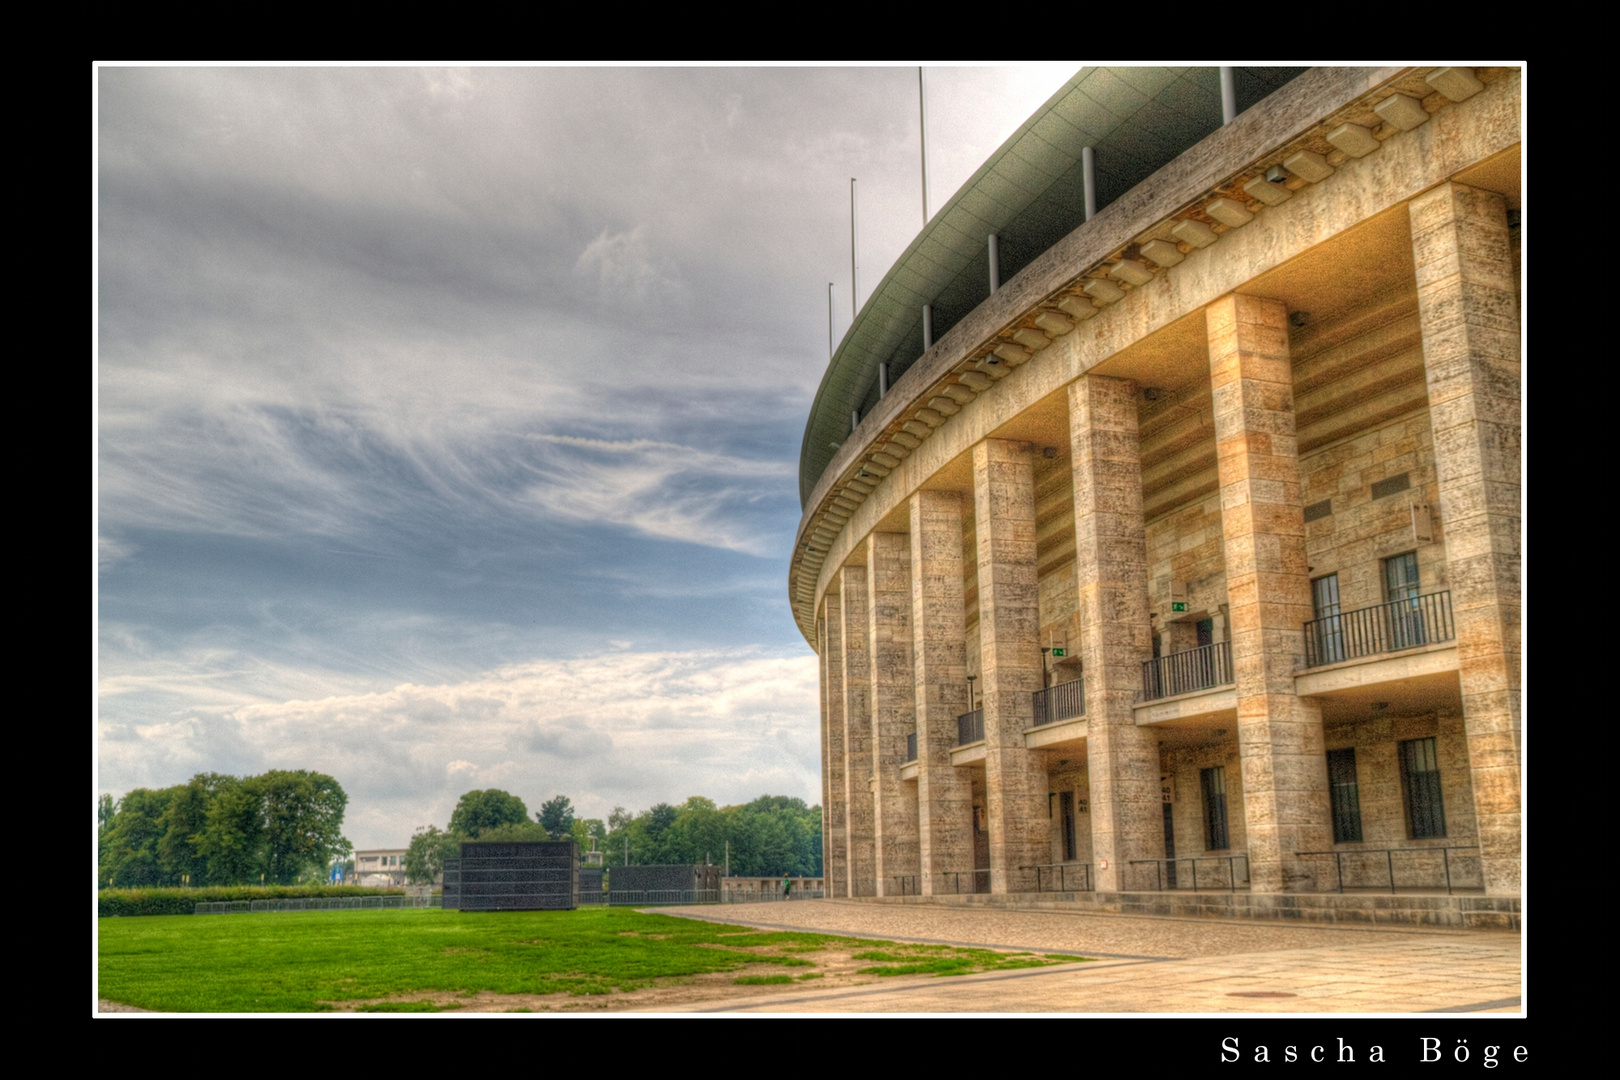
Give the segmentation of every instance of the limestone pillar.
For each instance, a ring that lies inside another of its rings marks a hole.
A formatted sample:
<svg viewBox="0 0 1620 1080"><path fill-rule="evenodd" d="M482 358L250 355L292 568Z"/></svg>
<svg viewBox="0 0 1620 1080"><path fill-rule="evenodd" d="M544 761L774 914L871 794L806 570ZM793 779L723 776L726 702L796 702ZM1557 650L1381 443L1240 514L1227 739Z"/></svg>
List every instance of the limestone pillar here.
<svg viewBox="0 0 1620 1080"><path fill-rule="evenodd" d="M1248 851L1255 892L1306 891L1315 886L1313 860L1296 858L1295 852L1330 850L1333 843L1320 705L1294 693L1295 666L1303 659L1303 625L1313 614L1306 556L1286 311L1281 301L1229 294L1206 308L1219 478Z"/></svg>
<svg viewBox="0 0 1620 1080"><path fill-rule="evenodd" d="M909 735L915 724L911 595L910 542L909 533L874 532L867 538L867 583L871 674L870 703L873 736L875 851L875 874L878 896L899 895L902 887L896 875L918 875L917 805L909 785L899 777Z"/></svg>
<svg viewBox="0 0 1620 1080"><path fill-rule="evenodd" d="M1088 375L1069 385L1076 538L1076 564L1086 702L1090 813L1096 888L1100 891L1126 890L1153 870L1149 867L1130 868L1129 861L1164 858L1162 795L1157 734L1135 725L1133 707L1141 682L1141 663L1152 657L1136 387L1133 381Z"/></svg>
<svg viewBox="0 0 1620 1080"><path fill-rule="evenodd" d="M943 874L973 869L971 784L969 778L950 764L950 749L957 743L957 717L967 711L963 538L963 497L957 492L918 490L910 498L910 551L915 710L918 741L917 801L921 887L925 896L945 887Z"/></svg>
<svg viewBox="0 0 1620 1080"><path fill-rule="evenodd" d="M823 600L822 637L823 696L825 703L824 755L824 858L823 871L827 896L848 896L845 766L845 723L844 716L842 606L838 596L832 593Z"/></svg>
<svg viewBox="0 0 1620 1080"><path fill-rule="evenodd" d="M1515 268L1503 196L1453 183L1420 195L1409 204L1427 385L1463 705L1475 809L1487 894L1514 895L1520 893L1520 392L1519 315L1514 284Z"/></svg>
<svg viewBox="0 0 1620 1080"><path fill-rule="evenodd" d="M1030 444L988 438L973 448L981 660L978 686L982 687L986 744L985 775L992 893L1033 890L1035 875L1019 867L1049 862L1049 829L1045 769L1041 753L1024 748L1024 734L1033 719L1033 693L1043 687L1043 658L1040 652L1034 492Z"/></svg>
<svg viewBox="0 0 1620 1080"><path fill-rule="evenodd" d="M845 727L845 789L846 805L848 897L875 896L875 823L871 783L873 772L871 717L869 707L869 627L867 609L866 567L858 565L844 567L839 571L844 635L843 668Z"/></svg>

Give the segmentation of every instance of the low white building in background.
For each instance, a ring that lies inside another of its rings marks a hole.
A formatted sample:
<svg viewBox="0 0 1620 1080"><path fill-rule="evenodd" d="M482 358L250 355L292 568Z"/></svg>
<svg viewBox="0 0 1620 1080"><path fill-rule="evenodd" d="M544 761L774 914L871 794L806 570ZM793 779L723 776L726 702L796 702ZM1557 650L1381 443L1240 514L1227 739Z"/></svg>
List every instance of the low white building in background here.
<svg viewBox="0 0 1620 1080"><path fill-rule="evenodd" d="M401 886L406 885L405 863L406 849L373 849L354 852L354 883L364 886L376 887Z"/></svg>

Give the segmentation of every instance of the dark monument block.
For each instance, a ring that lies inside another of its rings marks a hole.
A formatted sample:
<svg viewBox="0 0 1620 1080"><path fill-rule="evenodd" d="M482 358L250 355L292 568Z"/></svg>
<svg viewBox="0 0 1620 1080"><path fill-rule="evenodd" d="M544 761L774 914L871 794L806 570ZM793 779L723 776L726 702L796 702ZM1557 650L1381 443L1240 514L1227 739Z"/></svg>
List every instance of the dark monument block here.
<svg viewBox="0 0 1620 1080"><path fill-rule="evenodd" d="M572 910L577 906L578 874L577 846L573 840L542 842L463 842L460 859L445 861L442 907L467 911L532 910Z"/></svg>

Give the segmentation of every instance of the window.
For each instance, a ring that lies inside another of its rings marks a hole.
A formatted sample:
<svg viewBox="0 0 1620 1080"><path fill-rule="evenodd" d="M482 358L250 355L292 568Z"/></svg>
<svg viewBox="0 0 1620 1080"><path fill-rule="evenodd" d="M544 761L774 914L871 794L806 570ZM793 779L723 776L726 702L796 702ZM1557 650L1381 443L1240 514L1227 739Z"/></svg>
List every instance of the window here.
<svg viewBox="0 0 1620 1080"><path fill-rule="evenodd" d="M1427 643L1418 597L1420 593L1419 568L1415 551L1384 559L1384 573L1389 616L1389 650L1397 650L1409 648Z"/></svg>
<svg viewBox="0 0 1620 1080"><path fill-rule="evenodd" d="M1340 602L1339 585L1336 573L1312 580L1311 585L1315 623L1312 627L1313 664L1325 664L1338 662L1346 659L1346 653L1343 629L1340 617Z"/></svg>
<svg viewBox="0 0 1620 1080"><path fill-rule="evenodd" d="M1446 837L1446 830L1436 742L1435 737L1404 741L1398 743L1400 775L1409 835L1413 839Z"/></svg>
<svg viewBox="0 0 1620 1080"><path fill-rule="evenodd" d="M1059 802L1062 822L1062 840L1063 860L1068 861L1075 861L1077 848L1074 794L1071 790L1060 793Z"/></svg>
<svg viewBox="0 0 1620 1080"><path fill-rule="evenodd" d="M1359 806L1359 798L1354 748L1327 751L1334 843L1359 842L1363 839Z"/></svg>
<svg viewBox="0 0 1620 1080"><path fill-rule="evenodd" d="M1201 769L1201 783L1203 796L1206 842L1206 850L1227 850L1230 846L1227 817L1226 794L1223 766Z"/></svg>

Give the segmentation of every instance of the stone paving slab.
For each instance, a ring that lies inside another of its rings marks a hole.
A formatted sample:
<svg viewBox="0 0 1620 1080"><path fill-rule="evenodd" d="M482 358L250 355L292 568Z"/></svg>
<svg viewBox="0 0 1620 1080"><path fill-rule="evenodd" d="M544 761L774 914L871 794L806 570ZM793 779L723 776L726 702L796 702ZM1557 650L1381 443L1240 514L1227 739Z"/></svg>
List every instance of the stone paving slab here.
<svg viewBox="0 0 1620 1080"><path fill-rule="evenodd" d="M1522 1013L1521 937L1518 933L1440 929L1381 929L1165 917L959 909L918 905L901 908L844 901L809 901L742 916L705 908L662 908L661 913L771 929L805 930L912 941L1071 953L1104 959L1053 968L824 991L739 999L680 1008L682 1012L1022 1013L1285 1014L1347 1013L1378 1014L1442 1011Z"/></svg>

